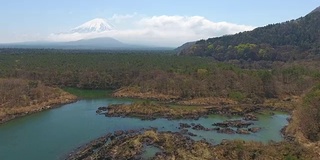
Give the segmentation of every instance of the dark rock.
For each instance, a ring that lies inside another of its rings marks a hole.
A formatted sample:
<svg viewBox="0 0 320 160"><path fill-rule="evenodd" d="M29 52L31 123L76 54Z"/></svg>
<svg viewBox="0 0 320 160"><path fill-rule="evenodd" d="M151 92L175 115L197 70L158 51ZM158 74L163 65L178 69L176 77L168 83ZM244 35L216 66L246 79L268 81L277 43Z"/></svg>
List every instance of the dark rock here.
<svg viewBox="0 0 320 160"><path fill-rule="evenodd" d="M117 131L115 131L114 134L115 138L116 137L123 135L125 132L121 130Z"/></svg>
<svg viewBox="0 0 320 160"><path fill-rule="evenodd" d="M225 122L222 122L218 123L214 123L213 126L217 126L225 128L229 127L229 124Z"/></svg>
<svg viewBox="0 0 320 160"><path fill-rule="evenodd" d="M169 154L165 152L157 152L154 158L152 159L169 159L167 155Z"/></svg>
<svg viewBox="0 0 320 160"><path fill-rule="evenodd" d="M217 131L218 133L231 134L235 134L235 131L233 129L227 128L223 128Z"/></svg>
<svg viewBox="0 0 320 160"><path fill-rule="evenodd" d="M239 120L234 120L230 121L226 121L218 123L214 123L213 126L223 127L224 128L231 127L242 128L246 128L251 125L253 125L253 123L251 122L246 122Z"/></svg>
<svg viewBox="0 0 320 160"><path fill-rule="evenodd" d="M99 140L97 140L93 142L92 143L92 147L95 149L100 147L105 144L106 141L104 141L97 139Z"/></svg>
<svg viewBox="0 0 320 160"><path fill-rule="evenodd" d="M97 110L96 112L97 114L101 114L103 112L101 110Z"/></svg>
<svg viewBox="0 0 320 160"><path fill-rule="evenodd" d="M220 144L223 145L224 145L228 144L229 140L225 139L223 139Z"/></svg>
<svg viewBox="0 0 320 160"><path fill-rule="evenodd" d="M238 134L250 134L250 132L248 130L244 129L238 128L236 132Z"/></svg>
<svg viewBox="0 0 320 160"><path fill-rule="evenodd" d="M261 130L261 128L259 127L254 127L247 129L251 132L255 133Z"/></svg>
<svg viewBox="0 0 320 160"><path fill-rule="evenodd" d="M199 118L201 117L197 116L193 118L191 118L189 119L199 120Z"/></svg>
<svg viewBox="0 0 320 160"><path fill-rule="evenodd" d="M179 129L188 128L192 127L188 124L186 123L179 123L179 127L180 125Z"/></svg>
<svg viewBox="0 0 320 160"><path fill-rule="evenodd" d="M293 100L289 97L286 98L282 100L284 101L288 101L286 102Z"/></svg>
<svg viewBox="0 0 320 160"><path fill-rule="evenodd" d="M208 131L211 129L206 128L200 124L198 124L192 127L193 130L199 130Z"/></svg>
<svg viewBox="0 0 320 160"><path fill-rule="evenodd" d="M107 111L108 109L108 107L99 107L98 110L103 111Z"/></svg>
<svg viewBox="0 0 320 160"><path fill-rule="evenodd" d="M153 140L149 138L145 138L144 137L143 142L148 145L152 144Z"/></svg>
<svg viewBox="0 0 320 160"><path fill-rule="evenodd" d="M192 137L196 136L197 136L197 135L190 132L186 133L190 136L194 136Z"/></svg>
<svg viewBox="0 0 320 160"><path fill-rule="evenodd" d="M127 133L130 134L138 132L139 131L133 130L128 130Z"/></svg>
<svg viewBox="0 0 320 160"><path fill-rule="evenodd" d="M288 135L284 136L284 138L286 141L293 142L295 141L295 137L292 135Z"/></svg>
<svg viewBox="0 0 320 160"><path fill-rule="evenodd" d="M216 127L211 130L216 130L217 131L221 129L218 127Z"/></svg>
<svg viewBox="0 0 320 160"><path fill-rule="evenodd" d="M150 129L154 131L157 131L158 129L159 128L155 127L150 126Z"/></svg>
<svg viewBox="0 0 320 160"><path fill-rule="evenodd" d="M143 121L148 120L152 120L150 121L155 120L156 120L156 117L151 116L147 116L143 117L141 115L141 120L145 120ZM122 117L126 117L128 116L124 116Z"/></svg>
<svg viewBox="0 0 320 160"><path fill-rule="evenodd" d="M290 117L286 118L287 121L290 122L292 121L292 117Z"/></svg>
<svg viewBox="0 0 320 160"><path fill-rule="evenodd" d="M248 113L250 114L245 114L243 119L247 121L258 121L257 115L256 117L254 114Z"/></svg>
<svg viewBox="0 0 320 160"><path fill-rule="evenodd" d="M188 130L187 129L183 129L179 132L182 134L187 134L188 132Z"/></svg>

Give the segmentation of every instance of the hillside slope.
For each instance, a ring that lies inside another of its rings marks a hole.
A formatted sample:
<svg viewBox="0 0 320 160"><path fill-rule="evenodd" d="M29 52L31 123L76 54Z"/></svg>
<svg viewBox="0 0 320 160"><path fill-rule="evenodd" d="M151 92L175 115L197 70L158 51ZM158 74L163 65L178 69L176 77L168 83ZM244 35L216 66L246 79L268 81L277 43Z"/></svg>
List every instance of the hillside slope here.
<svg viewBox="0 0 320 160"><path fill-rule="evenodd" d="M242 59L247 60L275 60L286 61L292 59L303 59L320 53L320 12L318 8L305 16L298 19L276 24L271 24L264 27L257 28L252 31L243 32L233 35L224 36L216 38L210 38L206 40L202 40L198 41L193 45L180 51L179 55L211 56L218 60Z"/></svg>

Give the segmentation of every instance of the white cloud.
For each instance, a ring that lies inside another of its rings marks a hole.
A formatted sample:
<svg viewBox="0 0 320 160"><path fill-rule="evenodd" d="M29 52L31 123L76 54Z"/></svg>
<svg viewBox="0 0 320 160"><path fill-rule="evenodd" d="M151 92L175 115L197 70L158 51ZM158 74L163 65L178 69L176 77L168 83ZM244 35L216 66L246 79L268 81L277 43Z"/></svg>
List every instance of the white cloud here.
<svg viewBox="0 0 320 160"><path fill-rule="evenodd" d="M49 36L49 40L60 41L68 41L77 40L85 38L106 37L112 37L126 43L138 44L142 44L162 46L171 46L175 47L189 41L193 41L201 39L207 39L207 38L220 36L228 34L232 34L243 31L252 30L254 27L251 26L241 25L225 22L213 22L203 17L199 16L169 16L165 15L161 16L146 17L142 17L136 13L132 15L115 15L109 19L112 22L127 26L117 27L116 25L116 30L108 31L101 33L90 33L82 34L78 33L68 34L52 34Z"/></svg>
<svg viewBox="0 0 320 160"><path fill-rule="evenodd" d="M121 22L135 17L139 14L136 13L132 13L134 14L119 15L121 14L114 14L109 20L117 22Z"/></svg>

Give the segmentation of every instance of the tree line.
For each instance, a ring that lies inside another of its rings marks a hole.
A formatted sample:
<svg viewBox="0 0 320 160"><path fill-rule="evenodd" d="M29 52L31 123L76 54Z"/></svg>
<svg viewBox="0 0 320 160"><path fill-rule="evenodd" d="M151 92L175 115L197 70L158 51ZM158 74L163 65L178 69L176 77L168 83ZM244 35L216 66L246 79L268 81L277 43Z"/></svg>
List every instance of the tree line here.
<svg viewBox="0 0 320 160"><path fill-rule="evenodd" d="M275 98L284 95L299 95L307 88L313 85L319 79L319 73L317 69L311 69L304 65L286 65L275 62L271 62L270 66L266 68L259 65L248 68L244 67L247 62L243 62L241 66L236 63L224 63L215 61L209 58L200 57L176 56L172 54L160 54L155 51L151 54L138 52L130 53L103 53L91 51L88 53L74 53L68 50L22 50L23 53L0 54L0 77L26 79L33 81L40 81L44 84L49 86L68 87L74 87L86 89L117 89L125 87L129 87L134 88L142 93L147 92L151 92L177 96L183 99L190 99L198 97L208 97L212 96L229 97L234 97L235 93L238 101L246 101L254 103L259 103L265 98Z"/></svg>

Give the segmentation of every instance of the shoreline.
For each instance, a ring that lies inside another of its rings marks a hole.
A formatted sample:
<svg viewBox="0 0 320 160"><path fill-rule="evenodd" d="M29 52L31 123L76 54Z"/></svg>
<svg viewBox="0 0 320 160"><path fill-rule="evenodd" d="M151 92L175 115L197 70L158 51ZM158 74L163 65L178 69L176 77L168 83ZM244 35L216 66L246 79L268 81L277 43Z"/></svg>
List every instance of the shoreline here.
<svg viewBox="0 0 320 160"><path fill-rule="evenodd" d="M274 107L266 105L252 105L248 104L238 105L228 105L206 106L191 106L175 104L168 105L168 104L160 102L156 103L152 102L136 102L131 104L114 104L103 107L99 107L96 112L96 113L100 115L104 115L107 117L131 117L138 118L144 120L151 120L159 118L163 118L171 120L174 119L196 119L207 116L213 114L221 115L226 116L241 116L245 118L248 115L252 115L249 117L254 118L253 114L259 114L267 111L271 114L275 114L272 112L285 112L291 116L292 112L291 110L283 108Z"/></svg>
<svg viewBox="0 0 320 160"><path fill-rule="evenodd" d="M298 143L285 140L280 142L271 142L267 144L263 144L255 141L231 140L223 140L222 142L214 144L208 142L204 140L194 140L187 136L186 136L179 132L174 132L166 131L158 132L156 127L153 129L145 129L125 131L116 131L113 133L108 133L85 144L73 150L63 157L65 159L72 160L89 158L105 158L107 157L113 159L141 159L146 150L148 146L160 149L152 155L153 159L169 159L173 157L179 157L181 158L185 156L200 159L211 159L218 156L222 159L229 159L234 156L229 157L231 151L235 155L247 154L248 156L257 153L255 152L260 149L259 153L264 153L264 156L259 154L255 156L262 156L266 159L270 155L279 156L278 159L283 159L290 153L296 153L297 158L301 156L307 158L314 156L308 149L298 144ZM286 152L286 154L276 154L279 152L277 151ZM197 154L199 153L207 153L205 154ZM290 152L294 150L297 152Z"/></svg>
<svg viewBox="0 0 320 160"><path fill-rule="evenodd" d="M76 96L75 96L66 92L62 92L62 95L53 99L51 99L46 102L44 102L37 104L27 106L17 107L14 109L21 109L20 111L16 111L17 113L12 114L8 114L0 117L0 125L4 124L12 120L26 116L36 113L51 109L58 108L62 106L63 105L73 103L79 100L78 99Z"/></svg>
<svg viewBox="0 0 320 160"><path fill-rule="evenodd" d="M26 112L18 113L10 116L6 118L0 117L0 125L12 120L18 118L29 115L35 113L43 111L60 107L62 105L71 103L75 102L79 99L73 95L70 94L66 92L63 92L63 95L54 99L50 102L46 102L39 104L28 106L29 107L36 106L33 110ZM205 106L195 106L204 109L202 108L212 109L213 107L217 111L212 113L215 114L220 114L216 112L221 110L222 109L233 109L237 107L242 106L242 110L244 108L249 110L253 109L254 111L251 113L260 113L260 111L264 111L268 110L272 112L273 111L283 111L288 113L291 118L292 116L292 110L285 108L274 107L266 105L260 104L255 105L253 104L236 104L230 105L232 104L227 105ZM106 136L105 134L105 136L95 139L83 145L69 153L70 154L74 153L75 151L79 151L84 148L86 148L93 142L97 143L100 139ZM283 136L284 142L291 142L293 141L286 138L287 136L285 131L287 126L283 126L285 127L281 129L281 132ZM208 115L208 113L203 112L202 111L200 115L197 111L197 117L202 117ZM228 116L233 114L229 112L225 113L221 112L220 115ZM246 114L246 112L241 112L240 111L241 115ZM164 103L166 106L165 102L161 101L160 101L160 103ZM292 122L288 121L288 125ZM182 105L180 106L185 106L189 107L186 105ZM155 117L158 118L162 118L160 117ZM116 97L114 98L118 98L120 97ZM219 145L221 144L217 144L215 145ZM235 114L238 115L240 114ZM191 117L187 118L188 119Z"/></svg>
<svg viewBox="0 0 320 160"><path fill-rule="evenodd" d="M204 107L211 106L232 106L230 107L246 106L244 107L253 106L264 107L271 110L277 111L292 112L297 104L297 96L288 96L280 98L275 98L265 99L261 102L257 103L243 102L237 101L230 98L222 97L197 97L189 99L185 99L178 96L160 94L148 92L144 93L136 92L134 90L130 90L130 88L123 88L116 90L112 93L112 97L117 98L127 98L144 100L149 101L155 101L170 105L171 104L185 106L200 106Z"/></svg>

